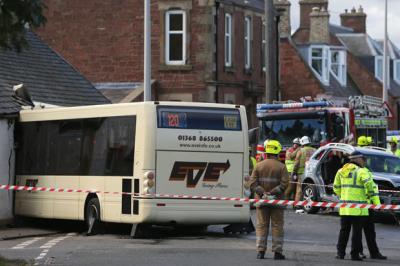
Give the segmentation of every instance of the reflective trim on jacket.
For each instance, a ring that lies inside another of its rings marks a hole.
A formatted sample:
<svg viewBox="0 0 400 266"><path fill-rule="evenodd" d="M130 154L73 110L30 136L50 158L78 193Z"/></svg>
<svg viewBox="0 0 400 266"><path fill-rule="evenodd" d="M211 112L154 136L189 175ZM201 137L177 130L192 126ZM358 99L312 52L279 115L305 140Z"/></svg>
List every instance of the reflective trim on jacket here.
<svg viewBox="0 0 400 266"><path fill-rule="evenodd" d="M352 163L349 163L340 168L335 177L334 184L334 192L339 196L340 202L348 203L367 204L371 203L374 204L380 204L377 187L372 178L370 171L366 168L361 168L356 165ZM339 213L340 215L359 216L368 216L368 209L350 208L340 208Z"/></svg>

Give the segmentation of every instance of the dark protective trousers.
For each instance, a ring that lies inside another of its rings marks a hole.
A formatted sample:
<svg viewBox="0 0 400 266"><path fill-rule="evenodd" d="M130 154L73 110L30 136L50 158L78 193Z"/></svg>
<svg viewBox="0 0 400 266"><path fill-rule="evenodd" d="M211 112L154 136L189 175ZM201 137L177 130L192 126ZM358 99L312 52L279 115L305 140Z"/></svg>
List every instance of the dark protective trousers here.
<svg viewBox="0 0 400 266"><path fill-rule="evenodd" d="M359 256L359 254L362 250L362 229L365 217L366 216L341 216L341 226L337 246L337 254L340 256L344 256L346 253L346 249L350 234L351 229L352 231L352 235L351 256L354 257Z"/></svg>
<svg viewBox="0 0 400 266"><path fill-rule="evenodd" d="M374 213L373 211L369 211L369 216L365 218L364 224L363 225L363 229L365 236L369 252L371 256L372 256L376 255L380 253L379 249L377 245L376 238L375 226L374 221Z"/></svg>
<svg viewBox="0 0 400 266"><path fill-rule="evenodd" d="M257 221L256 230L256 241L257 251L265 252L267 247L267 242L270 224L271 222L272 240L272 251L282 253L283 239L284 234L283 230L284 220L284 211L282 208L270 207L258 207L256 210Z"/></svg>

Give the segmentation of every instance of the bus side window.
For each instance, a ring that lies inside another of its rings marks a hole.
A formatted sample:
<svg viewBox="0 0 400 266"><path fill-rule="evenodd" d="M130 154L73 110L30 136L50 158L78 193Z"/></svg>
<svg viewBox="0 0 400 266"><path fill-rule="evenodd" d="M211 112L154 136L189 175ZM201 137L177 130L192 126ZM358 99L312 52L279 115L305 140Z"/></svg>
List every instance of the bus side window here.
<svg viewBox="0 0 400 266"><path fill-rule="evenodd" d="M110 117L95 121L97 119L87 119L84 123L84 139L82 152L83 162L83 171L85 175L102 175L129 176L133 176L133 166L136 125L136 116L128 116L126 117Z"/></svg>

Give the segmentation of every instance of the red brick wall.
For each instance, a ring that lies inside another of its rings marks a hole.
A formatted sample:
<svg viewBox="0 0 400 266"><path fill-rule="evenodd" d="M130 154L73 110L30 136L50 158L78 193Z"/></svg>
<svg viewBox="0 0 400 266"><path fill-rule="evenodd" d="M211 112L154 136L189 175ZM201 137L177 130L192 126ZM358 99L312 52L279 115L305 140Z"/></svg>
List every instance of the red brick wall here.
<svg viewBox="0 0 400 266"><path fill-rule="evenodd" d="M143 80L143 0L137 0L70 0L66 1L54 0L44 0L47 7L46 16L48 21L45 27L37 30L42 39L65 58L92 82L118 82L139 81ZM198 56L201 52L211 52L204 34L212 34L212 29L197 22L208 18L203 17L206 13L211 16L211 8L206 6L197 6L198 1L192 1L192 9L188 15L190 25L188 31L190 42L188 63L192 66L192 70L187 71L159 71L161 63L161 40L163 36L160 24L164 18L158 7L158 2L154 0L151 5L152 27L152 64L153 78L159 82L158 86L161 93L176 92L193 92L195 101L199 91L205 88L205 77L210 76L212 66L206 63L204 57Z"/></svg>
<svg viewBox="0 0 400 266"><path fill-rule="evenodd" d="M223 82L238 82L237 86L243 86L244 81L253 81L259 86L264 87L264 75L262 71L261 51L262 39L262 24L261 17L257 16L252 16L253 33L252 36L252 53L251 70L246 73L244 61L244 19L245 15L243 11L237 10L235 12L231 13L229 8L220 7L219 10L218 32L220 33L218 36L218 81ZM233 30L232 68L226 70L225 63L225 49L224 40L225 18L226 12L232 14L233 25L232 32Z"/></svg>
<svg viewBox="0 0 400 266"><path fill-rule="evenodd" d="M38 34L54 49L59 53L92 82L126 82L143 80L143 0L63 0L44 0L47 7L46 16L48 21L45 27L38 30ZM161 1L153 0L151 12L152 20L152 78L158 81L158 94L179 93L193 93L193 101L204 100L204 92L210 81L215 81L215 58L214 51L215 39L213 27L214 22L213 7L208 5L206 1L183 1L165 0ZM244 73L243 31L244 27L244 10L235 6L234 19L234 72L225 72L224 67L224 26L224 16L219 17L219 66L218 70L220 82L231 82L227 88L235 87L238 95L238 103L244 103L243 87L244 81L251 81L259 86L264 86L263 75L261 71L260 51L261 47L261 21L260 17L253 16L254 29L253 40L253 68L251 73ZM188 13L188 68L178 70L164 67L164 53L163 49L164 37L163 29L164 21L164 11L160 11L160 5L171 2L171 8L176 4L188 3L193 6ZM222 9L219 14L224 14ZM222 96L219 101L224 101Z"/></svg>
<svg viewBox="0 0 400 266"><path fill-rule="evenodd" d="M314 97L324 92L321 87L321 85L317 79L313 75L310 68L306 64L293 46L288 39L282 39L280 46L280 52L281 86L282 100L297 100L304 96L312 96Z"/></svg>
<svg viewBox="0 0 400 266"><path fill-rule="evenodd" d="M360 13L355 13L358 15L351 16L351 13L344 13L346 14L341 14L341 25L347 27L354 29L354 32L359 33L366 33L366 16L360 15Z"/></svg>

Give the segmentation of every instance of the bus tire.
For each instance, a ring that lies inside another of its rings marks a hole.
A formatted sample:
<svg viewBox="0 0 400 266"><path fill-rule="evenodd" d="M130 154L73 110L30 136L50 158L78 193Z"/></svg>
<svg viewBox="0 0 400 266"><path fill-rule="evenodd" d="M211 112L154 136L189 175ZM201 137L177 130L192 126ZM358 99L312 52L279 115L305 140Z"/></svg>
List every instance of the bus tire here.
<svg viewBox="0 0 400 266"><path fill-rule="evenodd" d="M100 205L99 201L97 197L96 197L89 199L86 204L85 209L85 222L88 228L87 235L95 235L99 233L101 223L100 214Z"/></svg>
<svg viewBox="0 0 400 266"><path fill-rule="evenodd" d="M318 201L318 197L317 192L315 186L312 185L314 184L306 184L303 188L302 194L303 196L303 200L305 200ZM318 212L320 208L319 207L305 206L303 208L306 213L310 214L314 214Z"/></svg>

